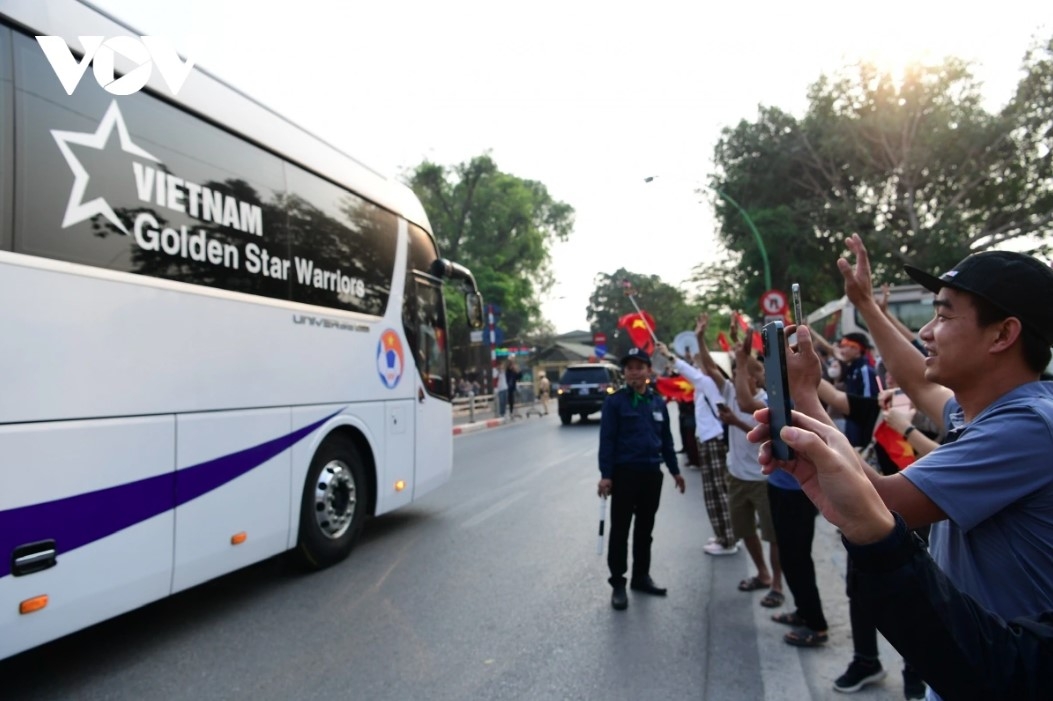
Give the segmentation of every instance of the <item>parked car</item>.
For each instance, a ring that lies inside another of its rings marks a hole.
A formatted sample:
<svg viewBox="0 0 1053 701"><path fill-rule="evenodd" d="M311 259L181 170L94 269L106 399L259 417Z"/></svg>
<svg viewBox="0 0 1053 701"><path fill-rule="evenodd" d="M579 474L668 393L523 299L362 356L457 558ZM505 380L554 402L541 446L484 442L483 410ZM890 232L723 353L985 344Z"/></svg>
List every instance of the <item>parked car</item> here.
<svg viewBox="0 0 1053 701"><path fill-rule="evenodd" d="M586 363L567 366L556 388L558 411L562 424L569 424L574 414L578 414L583 422L589 415L600 411L607 396L613 393L623 386L624 382L621 370L615 365L607 363Z"/></svg>

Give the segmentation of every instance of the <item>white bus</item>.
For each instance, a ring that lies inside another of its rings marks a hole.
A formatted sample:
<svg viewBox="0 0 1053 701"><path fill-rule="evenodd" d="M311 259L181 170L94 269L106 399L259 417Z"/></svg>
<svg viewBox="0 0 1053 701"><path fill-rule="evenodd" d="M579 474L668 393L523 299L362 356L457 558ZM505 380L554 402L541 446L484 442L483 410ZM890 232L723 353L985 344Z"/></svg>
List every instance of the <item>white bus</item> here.
<svg viewBox="0 0 1053 701"><path fill-rule="evenodd" d="M806 315L807 323L812 330L819 333L830 342L834 343L843 336L852 332L863 332L870 336L869 330L860 314L846 296L823 305L821 308ZM935 295L920 285L890 286L888 307L891 313L909 328L916 333L933 317L933 302ZM882 291L878 289L873 291L876 297L880 297Z"/></svg>
<svg viewBox="0 0 1053 701"><path fill-rule="evenodd" d="M102 89L89 68L68 95L36 36L62 37L82 62L80 37L134 37L139 33L74 0L3 0L0 17L0 659L288 550L314 568L345 558L365 518L407 505L449 479L452 461L452 425L442 280L455 279L466 288L470 322L481 326L481 301L470 271L440 258L423 208L407 187L386 179L199 69L193 69L175 96L156 70L143 90L119 97Z"/></svg>

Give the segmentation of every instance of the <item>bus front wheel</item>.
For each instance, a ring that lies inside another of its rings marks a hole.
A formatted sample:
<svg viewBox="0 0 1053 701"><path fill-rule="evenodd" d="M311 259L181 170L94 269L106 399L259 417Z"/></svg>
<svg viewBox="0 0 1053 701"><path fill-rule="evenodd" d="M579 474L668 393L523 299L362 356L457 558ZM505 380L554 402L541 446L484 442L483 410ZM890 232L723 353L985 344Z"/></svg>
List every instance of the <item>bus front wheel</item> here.
<svg viewBox="0 0 1053 701"><path fill-rule="evenodd" d="M365 521L368 498L364 466L358 450L352 441L343 436L333 436L325 440L315 455L308 472L301 503L299 538L296 552L301 563L311 569L321 569L337 563L347 557Z"/></svg>

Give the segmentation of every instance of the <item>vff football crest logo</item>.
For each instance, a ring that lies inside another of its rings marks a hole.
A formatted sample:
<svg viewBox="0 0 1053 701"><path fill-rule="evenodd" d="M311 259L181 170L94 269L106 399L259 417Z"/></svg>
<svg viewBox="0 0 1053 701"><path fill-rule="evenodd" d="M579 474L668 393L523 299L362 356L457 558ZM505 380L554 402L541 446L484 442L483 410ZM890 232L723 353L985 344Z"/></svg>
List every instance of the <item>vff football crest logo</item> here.
<svg viewBox="0 0 1053 701"><path fill-rule="evenodd" d="M400 338L394 330L387 329L382 334L377 346L377 368L382 383L389 389L395 388L399 382L403 373L404 365L404 355L403 348Z"/></svg>

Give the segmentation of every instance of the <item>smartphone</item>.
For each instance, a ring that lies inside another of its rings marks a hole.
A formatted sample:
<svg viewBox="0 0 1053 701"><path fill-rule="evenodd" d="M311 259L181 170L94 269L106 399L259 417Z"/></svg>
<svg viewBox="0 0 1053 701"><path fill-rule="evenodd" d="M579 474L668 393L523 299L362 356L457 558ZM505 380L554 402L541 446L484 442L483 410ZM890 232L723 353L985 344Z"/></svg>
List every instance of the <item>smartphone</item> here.
<svg viewBox="0 0 1053 701"><path fill-rule="evenodd" d="M802 304L801 300L800 287L799 283L793 283L791 287L792 304L794 316L794 323L797 325L801 325L805 320L802 309Z"/></svg>
<svg viewBox="0 0 1053 701"><path fill-rule="evenodd" d="M772 454L777 459L790 461L793 457L793 451L779 436L782 428L790 424L792 403L789 391L786 362L786 341L783 322L776 320L765 325L762 330L765 378L765 383L768 399Z"/></svg>

